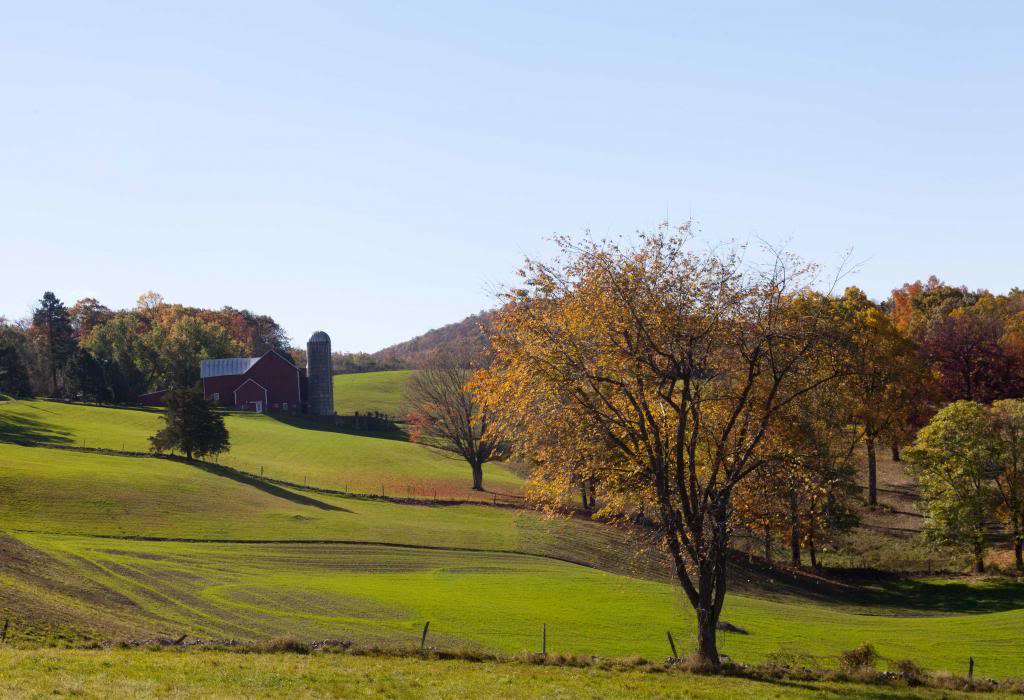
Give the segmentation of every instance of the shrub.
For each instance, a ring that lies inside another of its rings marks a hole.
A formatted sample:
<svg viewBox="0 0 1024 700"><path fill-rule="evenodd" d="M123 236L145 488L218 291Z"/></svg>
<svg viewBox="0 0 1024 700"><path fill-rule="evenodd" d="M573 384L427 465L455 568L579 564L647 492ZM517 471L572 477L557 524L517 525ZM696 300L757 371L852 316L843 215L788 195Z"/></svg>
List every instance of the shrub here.
<svg viewBox="0 0 1024 700"><path fill-rule="evenodd" d="M266 641L257 643L253 645L253 650L257 652L266 653L291 653L306 654L310 653L311 649L310 644L289 636L276 638Z"/></svg>
<svg viewBox="0 0 1024 700"><path fill-rule="evenodd" d="M892 665L892 670L899 675L901 679L911 686L917 686L924 682L926 675L923 669L912 660L908 659L895 661Z"/></svg>
<svg viewBox="0 0 1024 700"><path fill-rule="evenodd" d="M854 649L846 651L840 653L840 666L844 671L851 672L869 670L873 670L878 656L877 652L873 646L867 643L863 643Z"/></svg>

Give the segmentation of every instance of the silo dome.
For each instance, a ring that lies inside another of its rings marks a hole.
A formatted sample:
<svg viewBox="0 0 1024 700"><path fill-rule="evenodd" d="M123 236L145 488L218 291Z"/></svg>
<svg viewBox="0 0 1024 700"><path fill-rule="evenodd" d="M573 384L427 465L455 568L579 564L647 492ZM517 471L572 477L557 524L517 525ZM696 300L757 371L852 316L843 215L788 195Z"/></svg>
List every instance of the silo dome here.
<svg viewBox="0 0 1024 700"><path fill-rule="evenodd" d="M330 416L334 414L332 363L331 352L331 344L329 336L324 331L317 331L312 334L307 344L307 368L309 412L314 415Z"/></svg>

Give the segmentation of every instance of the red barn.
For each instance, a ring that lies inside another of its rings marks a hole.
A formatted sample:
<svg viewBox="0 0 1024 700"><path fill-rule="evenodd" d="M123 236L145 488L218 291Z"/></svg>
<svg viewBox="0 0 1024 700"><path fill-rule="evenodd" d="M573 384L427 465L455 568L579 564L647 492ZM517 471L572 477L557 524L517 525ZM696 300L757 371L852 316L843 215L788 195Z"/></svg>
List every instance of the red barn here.
<svg viewBox="0 0 1024 700"><path fill-rule="evenodd" d="M299 368L283 355L272 350L257 358L230 358L201 361L200 371L205 397L221 406L262 412L269 411L301 411L305 397L305 371Z"/></svg>

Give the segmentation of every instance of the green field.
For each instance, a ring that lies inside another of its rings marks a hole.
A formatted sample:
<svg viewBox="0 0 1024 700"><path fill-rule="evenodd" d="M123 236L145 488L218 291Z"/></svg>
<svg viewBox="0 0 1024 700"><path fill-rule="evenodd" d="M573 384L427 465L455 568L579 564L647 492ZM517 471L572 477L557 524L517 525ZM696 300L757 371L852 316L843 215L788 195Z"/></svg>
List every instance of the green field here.
<svg viewBox="0 0 1024 700"><path fill-rule="evenodd" d="M652 673L640 669L627 671L583 668L425 660L406 658L279 654L249 655L218 652L185 653L132 651L98 651L8 650L0 653L0 690L7 699L67 696L91 698L124 697L308 697L313 698L364 697L411 698L495 697L513 699L538 698L691 698L697 700L760 700L764 698L821 698L837 700L861 697L888 700L898 698L967 698L968 694L932 690L815 682L768 683L734 678L672 673ZM1010 696L993 692L982 697L1001 698Z"/></svg>
<svg viewBox="0 0 1024 700"><path fill-rule="evenodd" d="M483 506L407 505L282 488L252 479L166 460L0 445L0 519L11 536L3 545L10 561L34 564L1 572L0 601L16 618L10 641L16 644L154 634L260 638L288 633L304 637L344 637L360 640L414 641L427 619L437 646L472 646L509 653L538 649L541 624L547 624L549 650L609 656L644 655L655 659L667 654L664 632L671 629L682 647L692 649L692 615L673 585L628 576L630 543L616 530L590 522L544 520L531 512ZM816 656L821 665L833 664L836 654L866 641L875 644L886 659L912 658L931 669L961 669L970 654L983 674L999 677L1020 673L1024 610L1009 610L1013 596L984 614L914 617L859 614L833 606L733 594L727 601L724 617L750 634L721 634L721 650L738 660L756 662L778 651Z"/></svg>
<svg viewBox="0 0 1024 700"><path fill-rule="evenodd" d="M541 625L547 625L549 650L601 656L663 658L668 652L664 633L670 629L684 651L693 649L693 615L679 593L626 531L587 521L546 519L530 511L484 505L408 504L282 485L259 477L329 489L388 493L444 496L464 493L466 473L461 464L402 440L324 430L310 421L234 413L226 417L233 447L220 466L53 448L67 445L143 452L159 418L158 411L87 406L45 401L0 402L0 522L8 535L0 538L0 604L13 621L9 642L19 646L160 635L255 639L289 634L304 638L342 637L362 642L414 642L429 619L433 644L439 648L474 648L508 654L539 649ZM1011 583L970 584L938 581L899 581L860 590L845 600L800 597L762 581L728 597L723 618L750 634L721 633L720 649L735 660L758 663L777 653L805 656L819 666L832 666L839 652L870 641L888 662L909 657L929 669L964 670L968 655L975 658L979 674L995 677L1018 675L1024 660L1022 586ZM523 482L513 474L491 464L488 485L518 492ZM53 447L24 447L5 441L30 439Z"/></svg>
<svg viewBox="0 0 1024 700"><path fill-rule="evenodd" d="M380 494L383 486L385 495L490 500L490 496L472 492L469 466L436 451L400 439L371 434L353 434L325 428L323 424L310 419L233 412L225 417L231 440L231 451L217 459L223 464L274 479L339 491ZM18 439L58 444L145 452L149 448L148 438L160 427L159 410L99 407L42 400L0 402L0 439ZM485 465L485 488L504 494L520 494L523 480L498 463Z"/></svg>
<svg viewBox="0 0 1024 700"><path fill-rule="evenodd" d="M425 621L431 621L431 639L438 648L473 647L510 654L541 649L541 626L546 623L548 651L617 657L637 655L658 659L668 655L665 632L670 629L684 651L692 651L692 614L674 587L535 556L482 552L459 552L370 545L157 542L20 534L21 542L57 560L93 585L131 603L132 614L119 613L121 623L173 637L185 632L202 637L264 638L291 633L302 638L337 637L365 641L416 642ZM1019 673L1024 610L968 616L904 618L850 614L819 605L783 603L734 594L728 601L723 617L750 634L721 634L720 649L735 660L758 663L778 651L815 656L822 666L833 664L836 653L868 641L889 661L912 658L929 669L965 669L968 654L975 657L979 671L997 677Z"/></svg>
<svg viewBox="0 0 1024 700"><path fill-rule="evenodd" d="M406 384L412 374L412 370L384 371L335 375L333 379L334 387L334 402L336 413L343 415L362 413L378 412L394 417L402 417L405 412L405 400L404 395Z"/></svg>

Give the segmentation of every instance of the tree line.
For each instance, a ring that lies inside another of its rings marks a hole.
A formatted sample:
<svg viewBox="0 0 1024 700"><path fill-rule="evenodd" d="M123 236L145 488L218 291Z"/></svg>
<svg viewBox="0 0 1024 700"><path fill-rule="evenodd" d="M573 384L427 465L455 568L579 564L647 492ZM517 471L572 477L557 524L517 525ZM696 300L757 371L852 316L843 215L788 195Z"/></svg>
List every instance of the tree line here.
<svg viewBox="0 0 1024 700"><path fill-rule="evenodd" d="M51 292L46 292L34 307L31 317L14 323L0 318L0 392L15 397L32 395L79 399L98 402L135 403L139 395L151 390L192 387L199 379L199 363L204 359L238 356L258 356L271 349L288 354L289 338L272 317L226 307L215 311L165 302L161 295L151 292L142 295L133 309L113 310L91 298L81 299L69 308Z"/></svg>

